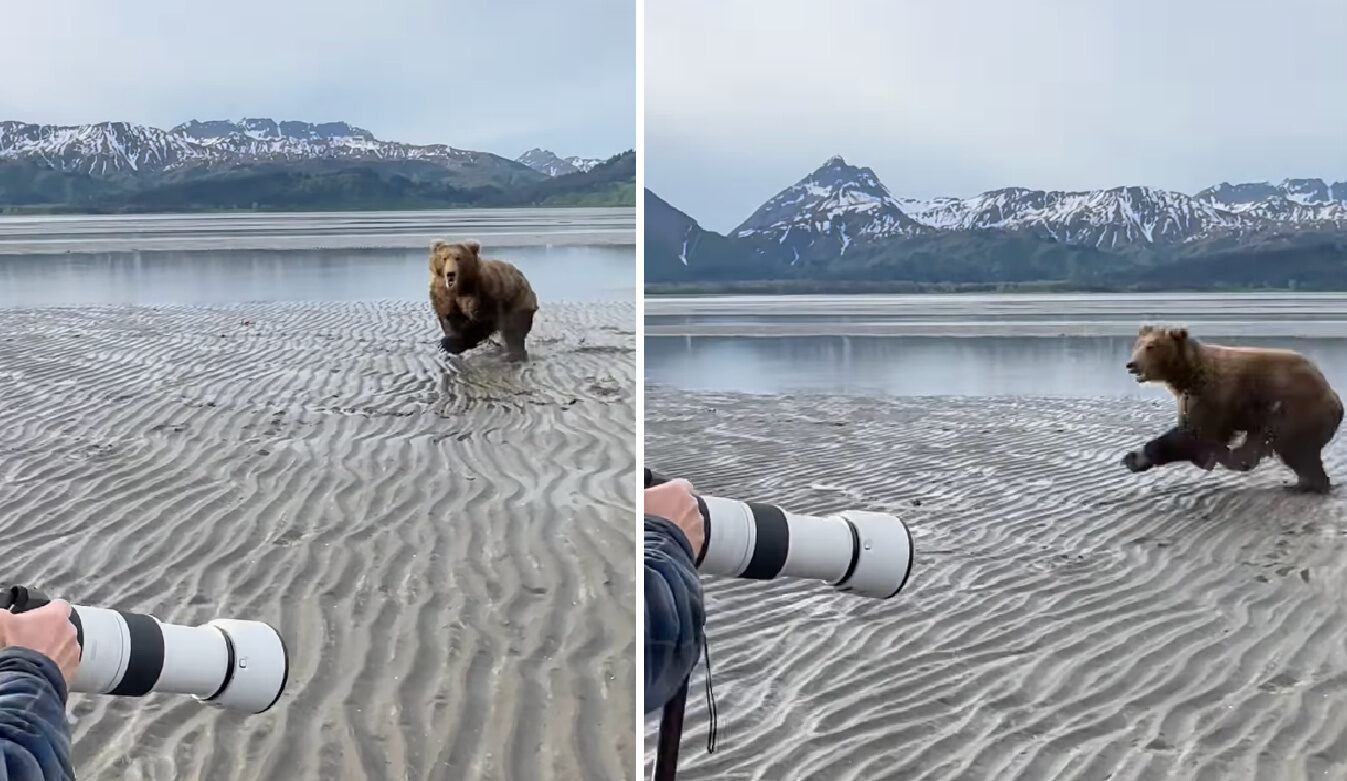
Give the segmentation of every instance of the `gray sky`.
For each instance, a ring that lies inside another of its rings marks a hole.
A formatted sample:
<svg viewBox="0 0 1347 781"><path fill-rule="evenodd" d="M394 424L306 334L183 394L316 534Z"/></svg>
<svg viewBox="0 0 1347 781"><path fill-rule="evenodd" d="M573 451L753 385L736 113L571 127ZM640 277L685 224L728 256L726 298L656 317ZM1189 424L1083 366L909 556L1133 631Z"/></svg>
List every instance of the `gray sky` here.
<svg viewBox="0 0 1347 781"><path fill-rule="evenodd" d="M633 0L380 0L241 0L220 5L172 0L45 0L5 3L0 63L0 119L66 124L119 119L167 128L185 120L251 117L313 121L348 121L388 140L449 144L513 157L536 145L563 155L607 156L635 147L635 6Z"/></svg>
<svg viewBox="0 0 1347 781"><path fill-rule="evenodd" d="M1347 4L1342 0L1045 0L840 0L828 3L799 0L645 0L645 185L710 228L723 231L738 224L765 200L835 154L871 167L896 196L967 196L1009 185L1046 189L1084 189L1143 184L1191 193L1221 181L1261 181L1305 176L1347 181Z"/></svg>

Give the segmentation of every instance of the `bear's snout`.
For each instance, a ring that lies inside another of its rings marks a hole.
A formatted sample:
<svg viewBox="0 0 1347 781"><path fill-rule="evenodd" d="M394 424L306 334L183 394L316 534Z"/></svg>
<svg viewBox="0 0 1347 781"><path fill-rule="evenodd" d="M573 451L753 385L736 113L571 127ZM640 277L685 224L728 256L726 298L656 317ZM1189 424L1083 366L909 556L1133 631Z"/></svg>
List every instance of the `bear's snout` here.
<svg viewBox="0 0 1347 781"><path fill-rule="evenodd" d="M1138 369L1136 361L1132 360L1133 361L1129 361L1125 364L1125 368L1130 372L1135 373Z"/></svg>

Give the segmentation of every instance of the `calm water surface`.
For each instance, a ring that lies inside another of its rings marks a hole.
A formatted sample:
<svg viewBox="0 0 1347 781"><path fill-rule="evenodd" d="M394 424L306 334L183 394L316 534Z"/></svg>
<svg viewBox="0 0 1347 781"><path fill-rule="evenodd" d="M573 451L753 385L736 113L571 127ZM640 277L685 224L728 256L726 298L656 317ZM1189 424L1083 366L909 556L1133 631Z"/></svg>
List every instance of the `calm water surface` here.
<svg viewBox="0 0 1347 781"><path fill-rule="evenodd" d="M189 305L273 301L426 300L428 272L426 248L378 250L215 250L84 254L0 255L0 308L81 305ZM634 246L495 247L488 255L504 258L519 266L529 278L542 302L632 300L636 282Z"/></svg>
<svg viewBox="0 0 1347 781"><path fill-rule="evenodd" d="M1002 336L958 338L889 336L877 337L645 337L645 381L693 391L721 391L760 394L813 393L906 396L945 395L978 396L1023 395L1069 397L1170 398L1163 388L1137 384L1124 370L1134 340L1133 336L1039 337ZM1266 339L1240 338L1239 344L1289 347L1304 352L1316 361L1336 387L1347 389L1347 339Z"/></svg>

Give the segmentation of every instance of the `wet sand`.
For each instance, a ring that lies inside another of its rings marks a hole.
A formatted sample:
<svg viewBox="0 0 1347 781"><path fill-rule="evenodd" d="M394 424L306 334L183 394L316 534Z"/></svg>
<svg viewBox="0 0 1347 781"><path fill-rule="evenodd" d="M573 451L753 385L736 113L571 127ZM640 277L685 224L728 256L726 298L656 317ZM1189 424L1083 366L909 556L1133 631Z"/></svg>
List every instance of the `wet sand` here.
<svg viewBox="0 0 1347 781"><path fill-rule="evenodd" d="M635 305L546 303L529 342L533 361L512 367L492 345L453 360L437 354L438 331L424 301L400 303L265 304L197 307L11 309L0 311L0 512L7 542L5 577L75 602L151 613L168 622L196 624L221 615L268 621L281 630L293 656L288 690L272 712L252 717L214 709L177 694L142 699L76 695L71 699L74 762L80 779L622 779L631 773L635 652L633 582Z"/></svg>
<svg viewBox="0 0 1347 781"><path fill-rule="evenodd" d="M42 216L0 216L0 255L94 252L241 250L425 249L434 238L451 237L475 238L492 247L608 245L635 245L635 209L630 207L546 209L475 209L397 212L254 213Z"/></svg>
<svg viewBox="0 0 1347 781"><path fill-rule="evenodd" d="M903 593L886 603L833 593L822 584L704 579L719 730L717 753L706 755L707 716L701 670L694 674L679 779L826 779L838 780L1249 779L1347 778L1347 487L1326 498L1290 494L1291 473L1273 460L1245 475L1177 466L1134 475L1117 463L1124 452L1171 425L1173 402L1120 399L775 397L685 392L659 387L646 389L646 463L665 474L686 476L707 493L776 503L801 512L870 509L897 513L910 525L918 551L911 580ZM1327 470L1339 486L1347 482L1347 436L1340 435L1326 455ZM647 772L653 760L657 722L651 718L645 736Z"/></svg>

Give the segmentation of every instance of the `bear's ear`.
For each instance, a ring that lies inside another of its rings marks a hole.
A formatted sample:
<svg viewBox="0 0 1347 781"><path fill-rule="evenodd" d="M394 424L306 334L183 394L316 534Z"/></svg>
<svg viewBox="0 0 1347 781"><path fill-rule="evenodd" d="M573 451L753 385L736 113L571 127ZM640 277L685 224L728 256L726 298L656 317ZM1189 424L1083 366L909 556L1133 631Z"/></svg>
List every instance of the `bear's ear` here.
<svg viewBox="0 0 1347 781"><path fill-rule="evenodd" d="M1183 342L1187 340L1189 335L1186 328L1169 329L1168 335L1176 342Z"/></svg>
<svg viewBox="0 0 1347 781"><path fill-rule="evenodd" d="M431 252L436 253L449 246L449 242L444 239L436 239L431 246Z"/></svg>
<svg viewBox="0 0 1347 781"><path fill-rule="evenodd" d="M477 240L465 240L462 246L466 248L472 255L480 255L481 243Z"/></svg>
<svg viewBox="0 0 1347 781"><path fill-rule="evenodd" d="M1144 325L1139 328L1138 335L1143 336L1153 332L1156 329L1150 325Z"/></svg>

